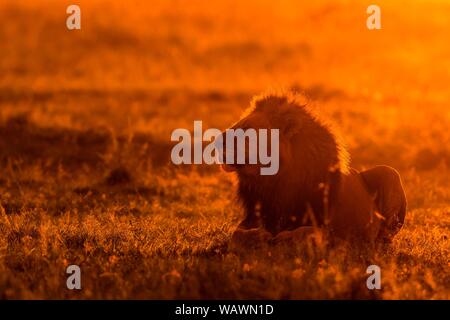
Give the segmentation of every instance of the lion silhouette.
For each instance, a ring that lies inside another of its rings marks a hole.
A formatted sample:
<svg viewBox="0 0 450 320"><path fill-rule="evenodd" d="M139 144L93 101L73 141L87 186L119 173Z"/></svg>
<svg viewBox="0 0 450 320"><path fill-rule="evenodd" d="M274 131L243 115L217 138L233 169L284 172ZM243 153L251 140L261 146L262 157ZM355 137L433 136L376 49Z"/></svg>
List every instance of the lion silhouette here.
<svg viewBox="0 0 450 320"><path fill-rule="evenodd" d="M395 169L387 166L379 166L360 172L349 167L349 158L346 149L333 128L306 104L303 96L289 93L273 93L254 97L250 107L239 121L233 125L231 129L270 129L275 128L279 129L279 171L274 175L260 175L259 164L223 164L224 170L235 172L238 178L238 187L237 194L245 212L245 216L232 238L254 234L256 230L265 230L273 236L285 237L288 232L307 226L312 226L327 230L331 235L347 239L357 237L371 242L388 241L400 230L404 222L406 211L406 199L399 174ZM224 146L224 155L228 152ZM234 150L235 155L240 150Z"/></svg>

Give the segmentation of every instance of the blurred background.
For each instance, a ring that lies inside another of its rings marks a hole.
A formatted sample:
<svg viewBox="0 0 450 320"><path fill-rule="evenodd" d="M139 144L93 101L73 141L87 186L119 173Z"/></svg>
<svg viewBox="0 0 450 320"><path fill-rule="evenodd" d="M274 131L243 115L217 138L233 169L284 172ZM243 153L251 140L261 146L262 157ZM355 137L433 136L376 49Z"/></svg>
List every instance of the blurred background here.
<svg viewBox="0 0 450 320"><path fill-rule="evenodd" d="M64 266L78 261L88 270L83 292L75 297L96 298L231 298L318 298L367 297L353 285L359 278L357 266L350 267L341 261L320 266L331 277L316 275L317 265L292 260L283 265L269 257L258 264L226 254L223 263L202 255L220 252L239 218L240 210L233 202L233 179L214 168L173 168L169 163L171 132L178 127L192 129L193 120L202 120L205 127L224 129L236 120L254 95L269 89L288 89L307 94L313 106L336 123L349 147L353 166L359 169L382 163L398 168L404 180L410 207L409 220L389 254L381 255L390 285L381 298L448 298L449 213L450 119L450 2L442 0L380 1L382 30L367 30L367 7L375 1L323 1L209 0L96 1L2 0L0 6L0 227L6 236L0 240L0 295L5 298L68 298L74 294L63 290ZM81 30L66 30L66 8L73 3L81 7ZM279 266L279 277L263 271ZM198 256L188 263L179 256L184 254ZM290 285L293 276L297 285Z"/></svg>

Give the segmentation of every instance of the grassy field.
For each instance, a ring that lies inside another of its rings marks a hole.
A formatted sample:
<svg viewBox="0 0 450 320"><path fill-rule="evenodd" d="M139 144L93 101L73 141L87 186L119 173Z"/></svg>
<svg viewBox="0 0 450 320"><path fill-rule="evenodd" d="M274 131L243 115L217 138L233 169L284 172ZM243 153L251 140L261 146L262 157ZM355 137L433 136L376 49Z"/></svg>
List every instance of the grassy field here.
<svg viewBox="0 0 450 320"><path fill-rule="evenodd" d="M180 1L79 1L82 12L82 30L69 32L65 26L67 1L1 1L0 6L0 298L89 298L170 299L174 298L367 299L450 299L450 58L448 31L450 27L450 4L443 1L382 2L382 30L369 31L366 27L368 1L315 1L309 5L291 1ZM203 120L204 126L224 129L237 119L254 95L272 87L305 92L318 110L337 124L348 146L354 168L361 169L377 164L389 164L401 172L409 206L405 225L389 247L367 254L343 245L333 249L314 248L302 242L294 247L264 247L248 252L231 252L226 246L243 213L234 199L236 179L214 166L176 167L170 164L170 133L177 128L192 128L194 120ZM366 287L366 267L372 263L382 267L382 290L369 291ZM65 269L70 264L81 265L83 290L67 290Z"/></svg>

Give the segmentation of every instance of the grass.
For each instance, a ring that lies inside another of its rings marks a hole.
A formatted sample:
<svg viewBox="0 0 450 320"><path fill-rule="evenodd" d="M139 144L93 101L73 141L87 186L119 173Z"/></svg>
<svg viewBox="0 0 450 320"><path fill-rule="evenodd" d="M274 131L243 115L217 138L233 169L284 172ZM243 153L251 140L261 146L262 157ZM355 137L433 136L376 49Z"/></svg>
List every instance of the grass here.
<svg viewBox="0 0 450 320"><path fill-rule="evenodd" d="M101 1L82 2L82 31L68 32L64 25L66 4L49 0L36 2L2 1L0 13L0 211L0 297L42 299L112 298L165 299L191 298L356 299L449 299L450 295L450 188L449 77L448 15L449 5L442 1L414 1L406 7L396 0L382 6L382 31L369 31L365 28L366 2L335 1L333 5L320 1L308 5L282 1L209 2L153 1L150 7L138 1L123 5ZM339 126L352 156L352 166L360 170L376 164L388 164L400 170L410 205L405 225L389 247L368 253L344 244L333 249L311 247L304 242L291 247L264 247L246 252L227 251L227 243L242 214L234 198L235 178L211 166L176 167L170 164L170 134L174 128L192 128L193 120L202 119L205 127L225 128L238 118L253 96L273 86L307 92L312 104ZM365 270L370 263L382 267L382 291L367 291ZM78 263L82 271L82 291L66 290L66 266Z"/></svg>

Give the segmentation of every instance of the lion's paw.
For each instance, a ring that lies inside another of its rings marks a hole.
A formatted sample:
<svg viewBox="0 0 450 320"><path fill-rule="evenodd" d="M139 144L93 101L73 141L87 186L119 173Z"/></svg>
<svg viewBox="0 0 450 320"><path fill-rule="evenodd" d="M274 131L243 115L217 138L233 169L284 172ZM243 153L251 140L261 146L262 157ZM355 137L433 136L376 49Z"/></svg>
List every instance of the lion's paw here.
<svg viewBox="0 0 450 320"><path fill-rule="evenodd" d="M271 242L274 245L279 245L294 246L298 245L311 244L315 246L323 245L326 239L324 233L321 229L313 227L300 227L296 229L291 231L284 231L279 233Z"/></svg>
<svg viewBox="0 0 450 320"><path fill-rule="evenodd" d="M239 228L235 230L232 236L228 247L232 250L248 250L260 248L268 244L269 241L273 238L271 233L261 228L246 229Z"/></svg>

